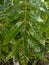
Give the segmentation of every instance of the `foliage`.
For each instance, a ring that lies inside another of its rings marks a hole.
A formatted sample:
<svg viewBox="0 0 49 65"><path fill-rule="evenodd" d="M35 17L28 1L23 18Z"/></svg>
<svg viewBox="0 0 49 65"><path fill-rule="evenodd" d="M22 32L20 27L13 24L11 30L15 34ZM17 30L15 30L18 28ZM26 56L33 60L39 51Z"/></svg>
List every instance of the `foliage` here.
<svg viewBox="0 0 49 65"><path fill-rule="evenodd" d="M9 1L11 0L7 1L9 0L3 0L8 2L4 2L3 5L1 1L0 6L1 4L0 9L0 59L2 59L6 61L13 57L15 57L17 62L18 60L21 64L22 62L22 65L27 65L28 61L33 58L33 55L36 59L38 58L42 60L46 61L46 57L48 56L44 56L48 53L49 53L49 3L48 5L49 1L48 0L42 1L44 0L13 0Z"/></svg>

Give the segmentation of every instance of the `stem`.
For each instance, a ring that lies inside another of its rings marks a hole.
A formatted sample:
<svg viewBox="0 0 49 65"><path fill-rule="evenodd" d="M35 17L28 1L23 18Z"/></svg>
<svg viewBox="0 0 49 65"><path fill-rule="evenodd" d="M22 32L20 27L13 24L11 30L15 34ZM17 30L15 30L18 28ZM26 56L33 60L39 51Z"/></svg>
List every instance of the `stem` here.
<svg viewBox="0 0 49 65"><path fill-rule="evenodd" d="M27 13L26 15L27 9L27 4L26 0L25 0L24 4L25 2L25 9L24 14L25 12L24 21L24 31L26 31L26 17Z"/></svg>

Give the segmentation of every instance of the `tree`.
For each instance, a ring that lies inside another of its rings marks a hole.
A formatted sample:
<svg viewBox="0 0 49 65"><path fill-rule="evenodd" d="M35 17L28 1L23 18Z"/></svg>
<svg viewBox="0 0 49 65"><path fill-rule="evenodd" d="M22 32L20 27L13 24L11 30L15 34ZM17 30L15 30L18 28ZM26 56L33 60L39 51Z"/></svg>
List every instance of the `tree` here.
<svg viewBox="0 0 49 65"><path fill-rule="evenodd" d="M18 61L23 65L27 65L28 61L32 59L34 57L35 59L39 58L38 59L44 60L44 62L45 62L47 58L44 58L48 56L45 56L47 53L49 53L49 5L47 4L49 1L35 0L14 0L14 1L12 0L7 3L9 4L4 3L6 4L1 5L0 10L0 60L3 59L1 60L7 61L11 58L15 57L16 61ZM8 6L5 6L6 5Z"/></svg>

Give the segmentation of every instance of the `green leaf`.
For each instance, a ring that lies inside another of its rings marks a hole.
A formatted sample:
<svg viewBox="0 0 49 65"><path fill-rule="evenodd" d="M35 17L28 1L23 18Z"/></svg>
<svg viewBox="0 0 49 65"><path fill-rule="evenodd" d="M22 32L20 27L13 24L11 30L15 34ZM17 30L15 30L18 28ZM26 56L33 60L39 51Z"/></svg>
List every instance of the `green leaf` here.
<svg viewBox="0 0 49 65"><path fill-rule="evenodd" d="M21 22L19 22L13 26L8 32L5 37L4 42L3 40L3 45L5 45L9 43L20 31L23 25Z"/></svg>

